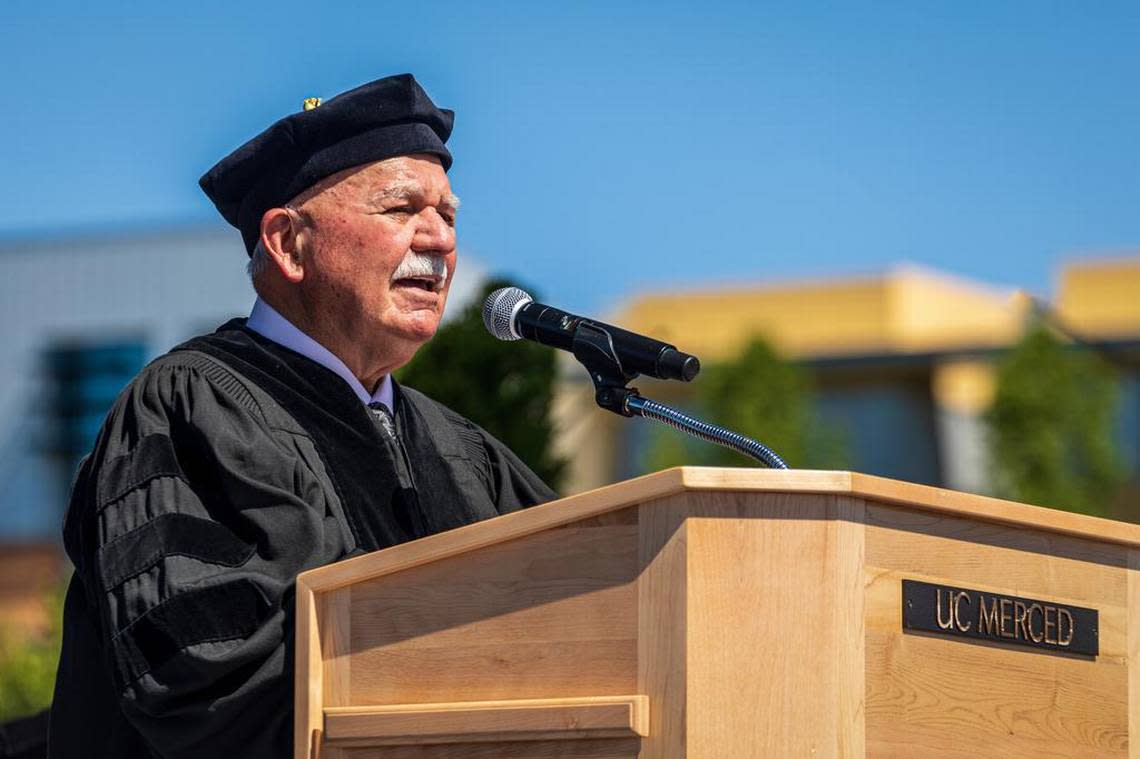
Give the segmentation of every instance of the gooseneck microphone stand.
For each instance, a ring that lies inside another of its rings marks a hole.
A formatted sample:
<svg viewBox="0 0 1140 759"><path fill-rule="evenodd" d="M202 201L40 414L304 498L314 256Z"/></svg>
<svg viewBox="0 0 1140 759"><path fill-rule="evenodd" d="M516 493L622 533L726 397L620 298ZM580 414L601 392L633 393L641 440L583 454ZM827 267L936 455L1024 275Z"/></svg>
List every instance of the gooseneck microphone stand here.
<svg viewBox="0 0 1140 759"><path fill-rule="evenodd" d="M614 349L612 338L605 329L589 323L583 323L578 326L573 341L573 355L588 371L595 388L595 400L601 408L626 417L641 416L685 432L701 440L722 445L754 459L773 469L788 469L786 463L774 452L760 442L722 427L702 421L666 405L641 396L636 388L626 387L638 375L626 373Z"/></svg>

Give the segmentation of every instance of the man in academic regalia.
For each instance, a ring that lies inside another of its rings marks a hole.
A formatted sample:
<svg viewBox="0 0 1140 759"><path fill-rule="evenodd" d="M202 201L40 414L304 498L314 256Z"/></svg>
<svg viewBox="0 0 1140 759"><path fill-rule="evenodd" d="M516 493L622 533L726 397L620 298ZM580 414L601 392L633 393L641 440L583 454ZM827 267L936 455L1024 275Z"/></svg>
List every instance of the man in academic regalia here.
<svg viewBox="0 0 1140 759"><path fill-rule="evenodd" d="M472 422L390 378L436 332L456 263L455 215L459 204L449 185L451 112L437 108L409 74L376 81L284 118L219 162L200 181L205 192L243 236L258 297L250 315L181 345L146 367L118 398L76 480L64 528L65 544L76 570L66 598L64 643L51 718L51 757L286 757L292 755L294 578L301 571L549 500L555 495L512 453Z"/></svg>

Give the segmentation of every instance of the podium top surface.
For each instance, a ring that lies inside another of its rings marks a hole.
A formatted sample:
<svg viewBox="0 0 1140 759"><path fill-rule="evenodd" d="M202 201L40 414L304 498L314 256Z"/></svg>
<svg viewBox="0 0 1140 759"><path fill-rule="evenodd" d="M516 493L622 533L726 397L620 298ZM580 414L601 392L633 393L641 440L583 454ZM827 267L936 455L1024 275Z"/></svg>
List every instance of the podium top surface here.
<svg viewBox="0 0 1140 759"><path fill-rule="evenodd" d="M852 496L948 515L1021 527L1140 548L1140 525L1127 523L857 473L842 471L778 470L739 468L677 467L558 500L312 570L300 574L297 582L316 592L333 590L368 576L388 574L627 507L650 500L686 492L707 491L827 494Z"/></svg>

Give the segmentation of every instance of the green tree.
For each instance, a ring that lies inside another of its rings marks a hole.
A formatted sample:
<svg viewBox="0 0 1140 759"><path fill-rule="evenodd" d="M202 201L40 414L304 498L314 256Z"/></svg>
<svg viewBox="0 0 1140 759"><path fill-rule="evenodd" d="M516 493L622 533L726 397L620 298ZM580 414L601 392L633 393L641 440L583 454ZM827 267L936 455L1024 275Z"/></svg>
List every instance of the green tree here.
<svg viewBox="0 0 1140 759"><path fill-rule="evenodd" d="M418 351L413 361L396 374L398 379L446 405L481 426L509 447L552 487L557 490L565 463L552 453L553 427L550 410L556 373L555 355L552 349L527 341L510 344L495 339L487 333L481 315L483 297L509 282L494 280L487 284L480 299L467 307L455 318L440 328L434 338Z"/></svg>
<svg viewBox="0 0 1140 759"><path fill-rule="evenodd" d="M1016 500L1095 515L1104 515L1123 480L1123 470L1112 439L1112 422L1117 403L1117 392L1112 370L1096 355L1064 343L1043 325L1032 326L999 366L994 402L988 415L995 487L999 495Z"/></svg>
<svg viewBox="0 0 1140 759"><path fill-rule="evenodd" d="M0 629L0 723L31 714L47 707L51 703L62 638L62 592L56 592L47 599L47 607L50 623L46 630L30 638L11 628Z"/></svg>
<svg viewBox="0 0 1140 759"><path fill-rule="evenodd" d="M811 384L801 368L783 359L766 340L755 336L735 359L707 366L694 382L695 396L694 413L704 419L754 438L769 447L794 468L843 468L847 462L842 436L813 418ZM721 466L748 466L749 459L727 448L693 439L683 433L662 427L653 431L646 469L653 470L680 464L695 464Z"/></svg>

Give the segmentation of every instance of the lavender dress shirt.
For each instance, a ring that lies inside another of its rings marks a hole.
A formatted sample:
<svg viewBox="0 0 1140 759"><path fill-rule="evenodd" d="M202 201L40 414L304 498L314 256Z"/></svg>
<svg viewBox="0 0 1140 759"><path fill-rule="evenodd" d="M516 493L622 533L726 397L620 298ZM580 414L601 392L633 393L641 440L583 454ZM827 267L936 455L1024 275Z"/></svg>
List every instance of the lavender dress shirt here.
<svg viewBox="0 0 1140 759"><path fill-rule="evenodd" d="M379 402L384 404L390 413L393 409L393 393L391 376L386 374L374 393L370 393L338 357L286 319L261 298L257 298L245 326L266 338L300 354L336 373L350 386L364 404Z"/></svg>

